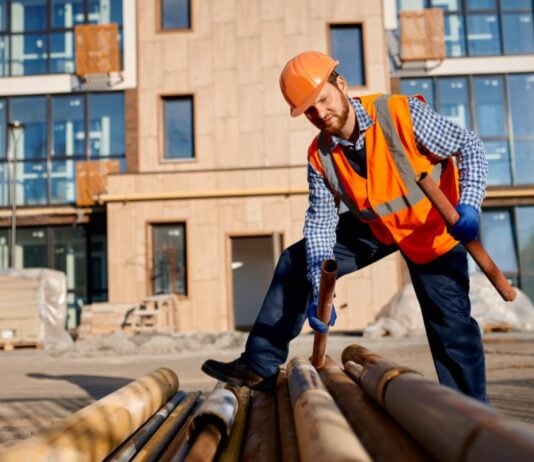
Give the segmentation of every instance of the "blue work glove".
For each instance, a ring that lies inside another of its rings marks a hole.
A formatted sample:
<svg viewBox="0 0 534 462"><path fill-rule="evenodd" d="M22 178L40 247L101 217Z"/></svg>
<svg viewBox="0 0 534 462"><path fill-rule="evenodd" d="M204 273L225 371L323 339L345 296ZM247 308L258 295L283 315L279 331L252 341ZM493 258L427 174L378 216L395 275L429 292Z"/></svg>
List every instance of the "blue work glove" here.
<svg viewBox="0 0 534 462"><path fill-rule="evenodd" d="M332 305L331 312L331 316L328 325L319 319L317 312L318 308L317 301L313 301L308 304L307 313L308 321L311 328L315 331L323 334L328 331L328 326L334 326L336 321L337 317L336 311L334 305Z"/></svg>
<svg viewBox="0 0 534 462"><path fill-rule="evenodd" d="M464 244L473 240L477 237L479 229L479 215L477 210L472 206L463 204L459 204L456 209L460 217L458 221L450 229L450 234L457 240Z"/></svg>

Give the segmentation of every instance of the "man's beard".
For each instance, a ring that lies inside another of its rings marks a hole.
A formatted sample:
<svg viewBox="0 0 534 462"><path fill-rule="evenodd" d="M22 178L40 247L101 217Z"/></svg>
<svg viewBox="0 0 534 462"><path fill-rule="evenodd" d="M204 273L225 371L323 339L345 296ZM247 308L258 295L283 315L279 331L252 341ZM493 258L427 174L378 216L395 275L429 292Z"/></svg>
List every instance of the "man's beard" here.
<svg viewBox="0 0 534 462"><path fill-rule="evenodd" d="M349 104L344 94L341 99L342 104L342 108L339 114L334 115L336 116L331 116L330 123L328 126L323 120L322 124L324 126L321 128L333 135L339 135L342 129L346 124L348 119L349 113Z"/></svg>

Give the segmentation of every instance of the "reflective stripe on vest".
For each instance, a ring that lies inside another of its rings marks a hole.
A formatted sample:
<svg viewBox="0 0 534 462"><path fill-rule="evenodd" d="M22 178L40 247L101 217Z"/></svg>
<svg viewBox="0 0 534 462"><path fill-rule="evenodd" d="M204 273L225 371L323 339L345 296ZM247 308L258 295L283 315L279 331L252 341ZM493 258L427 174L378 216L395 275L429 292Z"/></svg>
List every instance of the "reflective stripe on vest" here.
<svg viewBox="0 0 534 462"><path fill-rule="evenodd" d="M324 169L326 177L330 185L353 214L360 220L368 221L397 212L403 209L414 206L426 196L415 181L416 175L406 154L392 120L387 103L389 96L385 94L374 102L378 120L391 155L407 190L407 194L369 208L359 210L354 202L347 194L339 177L337 169L330 154L331 150L329 138L325 132L321 132L318 139L318 148L319 158ZM431 175L434 181L439 181L443 168L442 163L437 163L434 167Z"/></svg>

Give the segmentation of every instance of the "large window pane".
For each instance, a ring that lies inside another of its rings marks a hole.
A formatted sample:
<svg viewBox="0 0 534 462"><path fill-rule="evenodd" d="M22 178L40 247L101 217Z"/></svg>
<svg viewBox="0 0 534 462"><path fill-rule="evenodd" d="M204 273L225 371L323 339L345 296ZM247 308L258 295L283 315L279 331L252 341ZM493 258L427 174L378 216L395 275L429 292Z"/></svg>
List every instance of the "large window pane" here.
<svg viewBox="0 0 534 462"><path fill-rule="evenodd" d="M501 185L512 185L511 174L511 168L509 151L507 142L501 141L493 142L495 141L484 141L484 142L488 164L488 177L487 179L488 185L494 186Z"/></svg>
<svg viewBox="0 0 534 462"><path fill-rule="evenodd" d="M0 77L9 75L9 37L5 36L0 36Z"/></svg>
<svg viewBox="0 0 534 462"><path fill-rule="evenodd" d="M50 36L51 49L50 58L50 73L74 73L74 34L71 32L63 32L61 33L52 33Z"/></svg>
<svg viewBox="0 0 534 462"><path fill-rule="evenodd" d="M86 288L86 270L87 266L86 259L86 237L85 228L81 227L58 227L53 230L54 233L53 268L65 272L67 277L67 289Z"/></svg>
<svg viewBox="0 0 534 462"><path fill-rule="evenodd" d="M0 99L0 160L4 159L6 158L7 146L7 104L4 99Z"/></svg>
<svg viewBox="0 0 534 462"><path fill-rule="evenodd" d="M517 235L519 251L519 258L521 270L521 289L534 301L534 207L519 207L516 209L517 229Z"/></svg>
<svg viewBox="0 0 534 462"><path fill-rule="evenodd" d="M46 34L29 34L27 35L13 35L11 41L11 75L26 75L47 74L48 41Z"/></svg>
<svg viewBox="0 0 534 462"><path fill-rule="evenodd" d="M88 102L89 106L89 149L91 157L106 157L112 155L119 155L124 153L124 100L123 93L104 93L100 94L90 94Z"/></svg>
<svg viewBox="0 0 534 462"><path fill-rule="evenodd" d="M338 26L330 26L332 54L333 58L339 61L340 63L337 69L339 73L345 77L350 86L361 86L365 85L365 76L363 50L362 31L360 25L342 25Z"/></svg>
<svg viewBox="0 0 534 462"><path fill-rule="evenodd" d="M520 74L508 76L508 85L510 105L512 120L512 128L513 132L516 137L528 136L532 136L532 132L534 125L534 74Z"/></svg>
<svg viewBox="0 0 534 462"><path fill-rule="evenodd" d="M47 131L46 108L46 98L41 96L34 97L16 97L11 99L11 120L22 122L24 125L19 144L20 148L17 153L18 159L35 159L47 157Z"/></svg>
<svg viewBox="0 0 534 462"><path fill-rule="evenodd" d="M122 24L122 1L94 0L88 0L88 15L89 13L88 22L91 24L100 24L117 23L120 27Z"/></svg>
<svg viewBox="0 0 534 462"><path fill-rule="evenodd" d="M469 99L467 81L465 78L443 78L438 81L439 107L439 112L446 116L452 121L465 128L471 128L471 124L469 108Z"/></svg>
<svg viewBox="0 0 534 462"><path fill-rule="evenodd" d="M107 261L106 240L105 231L99 232L94 231L91 233L90 244L90 266L91 288L93 302L98 301L106 301L108 293Z"/></svg>
<svg viewBox="0 0 534 462"><path fill-rule="evenodd" d="M8 229L0 229L0 269L8 268L9 262L9 246Z"/></svg>
<svg viewBox="0 0 534 462"><path fill-rule="evenodd" d="M173 224L171 225L154 225L152 228L153 250L153 272L152 277L154 294L174 293L181 294L186 294L187 289L186 284L186 260L185 237L185 224Z"/></svg>
<svg viewBox="0 0 534 462"><path fill-rule="evenodd" d="M446 11L458 11L460 8L460 1L462 0L432 0L432 7L438 7L443 9Z"/></svg>
<svg viewBox="0 0 534 462"><path fill-rule="evenodd" d="M474 78L473 86L474 92L476 110L477 132L480 136L505 136L506 132L505 123L504 98L503 91L503 77L493 76Z"/></svg>
<svg viewBox="0 0 534 462"><path fill-rule="evenodd" d="M500 0L500 5L502 10L505 11L532 10L532 0Z"/></svg>
<svg viewBox="0 0 534 462"><path fill-rule="evenodd" d="M8 16L7 10L8 0L0 0L0 32L3 32L7 31L7 14Z"/></svg>
<svg viewBox="0 0 534 462"><path fill-rule="evenodd" d="M514 143L515 151L514 161L515 179L515 184L523 184L534 185L534 141L517 141Z"/></svg>
<svg viewBox="0 0 534 462"><path fill-rule="evenodd" d="M500 269L511 276L516 276L518 273L518 263L513 236L513 231L510 210L501 210L495 211L491 211L483 211L481 217L481 240L484 246L495 262Z"/></svg>
<svg viewBox="0 0 534 462"><path fill-rule="evenodd" d="M59 204L72 203L76 202L76 178L75 161L71 160L60 160L51 162L51 195L50 199L51 203Z"/></svg>
<svg viewBox="0 0 534 462"><path fill-rule="evenodd" d="M496 7L496 0L467 0L467 9L471 11L476 10L495 9Z"/></svg>
<svg viewBox="0 0 534 462"><path fill-rule="evenodd" d="M172 159L190 158L194 157L193 134L193 106L191 97L183 97L179 98L164 98L165 136L165 158Z"/></svg>
<svg viewBox="0 0 534 462"><path fill-rule="evenodd" d="M496 15L491 14L489 15L467 15L467 34L469 55L473 56L492 55L497 55L501 53L498 19Z"/></svg>
<svg viewBox="0 0 534 462"><path fill-rule="evenodd" d="M190 10L190 0L161 0L161 25L162 29L188 29L191 27Z"/></svg>
<svg viewBox="0 0 534 462"><path fill-rule="evenodd" d="M454 14L444 16L445 28L445 41L446 53L448 57L458 57L466 55L465 44L465 36L463 22L463 16Z"/></svg>
<svg viewBox="0 0 534 462"><path fill-rule="evenodd" d="M418 94L422 95L425 99L428 105L434 108L433 85L431 79L403 79L401 82L401 93L408 95L414 95Z"/></svg>
<svg viewBox="0 0 534 462"><path fill-rule="evenodd" d="M47 250L47 235L46 228L19 228L16 232L16 269L29 268L44 268L48 267Z"/></svg>
<svg viewBox="0 0 534 462"><path fill-rule="evenodd" d="M12 32L42 31L47 29L47 0L13 0L11 4L11 28Z"/></svg>
<svg viewBox="0 0 534 462"><path fill-rule="evenodd" d="M62 156L83 155L85 152L85 136L84 113L84 100L83 96L56 96L52 98L52 113L53 147L52 156Z"/></svg>
<svg viewBox="0 0 534 462"><path fill-rule="evenodd" d="M10 205L9 193L10 189L10 181L8 168L8 164L2 161L0 164L0 207L5 207Z"/></svg>
<svg viewBox="0 0 534 462"><path fill-rule="evenodd" d="M504 53L507 54L534 53L534 36L533 17L532 13L527 13L517 14L507 13L502 16L503 31Z"/></svg>
<svg viewBox="0 0 534 462"><path fill-rule="evenodd" d="M29 161L17 164L17 184L22 186L23 188L17 187L17 203L21 205L44 205L48 202L47 191L47 166L46 162L34 162ZM22 188L22 195L21 196L18 192Z"/></svg>
<svg viewBox="0 0 534 462"><path fill-rule="evenodd" d="M52 0L52 10L51 19L53 28L71 28L76 25L84 23L84 19L83 0Z"/></svg>

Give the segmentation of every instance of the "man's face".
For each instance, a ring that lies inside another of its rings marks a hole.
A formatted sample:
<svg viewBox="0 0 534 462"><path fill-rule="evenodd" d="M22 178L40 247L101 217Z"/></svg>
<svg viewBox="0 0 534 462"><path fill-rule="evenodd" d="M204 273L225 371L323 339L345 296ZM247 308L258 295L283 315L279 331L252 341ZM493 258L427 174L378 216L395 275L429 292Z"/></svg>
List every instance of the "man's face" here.
<svg viewBox="0 0 534 462"><path fill-rule="evenodd" d="M331 134L341 136L347 129L347 124L349 116L349 104L347 98L341 90L336 86L328 82L323 88L317 99L305 112L306 116L314 126L321 130L324 130Z"/></svg>

